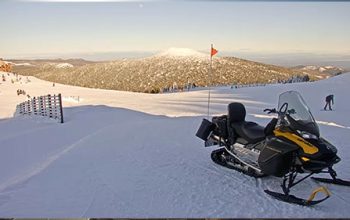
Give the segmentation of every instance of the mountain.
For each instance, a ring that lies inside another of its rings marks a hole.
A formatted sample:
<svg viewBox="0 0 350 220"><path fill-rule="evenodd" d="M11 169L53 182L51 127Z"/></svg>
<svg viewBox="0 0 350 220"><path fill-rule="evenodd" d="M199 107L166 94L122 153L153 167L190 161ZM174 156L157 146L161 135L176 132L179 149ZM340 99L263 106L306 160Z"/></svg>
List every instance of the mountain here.
<svg viewBox="0 0 350 220"><path fill-rule="evenodd" d="M309 65L301 65L291 68L294 69L304 71L312 71L325 74L334 75L338 75L343 73L347 71L342 68L338 67L329 65L325 66Z"/></svg>
<svg viewBox="0 0 350 220"><path fill-rule="evenodd" d="M56 59L35 59L31 60L23 59L12 59L6 60L11 63L15 66L31 65L33 66L38 65L38 66L46 64L58 64L67 63L71 65L77 66L81 66L89 64L97 63L99 62L94 61L90 61L82 59L63 59L60 58Z"/></svg>
<svg viewBox="0 0 350 220"><path fill-rule="evenodd" d="M69 63L75 66L67 68L57 68L53 65L49 65L46 63L38 63L34 66L15 66L14 71L24 75L32 75L45 80L66 84L86 87L129 91L140 92L156 93L164 91L173 86L182 89L189 84L197 86L218 85L246 84L259 83L273 83L281 80L285 80L297 75L304 75L303 71L255 62L234 57L222 57L214 56L213 61L212 70L209 79L210 64L209 55L186 48L170 48L170 49L146 58L136 59L124 59L107 62L91 63L87 63L84 65L77 66L65 60L64 63ZM318 79L311 76L310 79Z"/></svg>

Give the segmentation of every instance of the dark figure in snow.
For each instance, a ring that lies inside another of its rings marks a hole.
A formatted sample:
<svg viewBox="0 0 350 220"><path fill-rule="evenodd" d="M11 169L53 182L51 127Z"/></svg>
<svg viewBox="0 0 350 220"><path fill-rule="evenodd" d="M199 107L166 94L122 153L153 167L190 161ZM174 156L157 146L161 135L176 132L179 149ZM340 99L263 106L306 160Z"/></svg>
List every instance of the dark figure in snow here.
<svg viewBox="0 0 350 220"><path fill-rule="evenodd" d="M332 111L331 104L335 105L334 104L334 95L328 95L325 100L326 101L326 105L324 106L324 110L328 109L327 108L328 105L330 111L331 109Z"/></svg>

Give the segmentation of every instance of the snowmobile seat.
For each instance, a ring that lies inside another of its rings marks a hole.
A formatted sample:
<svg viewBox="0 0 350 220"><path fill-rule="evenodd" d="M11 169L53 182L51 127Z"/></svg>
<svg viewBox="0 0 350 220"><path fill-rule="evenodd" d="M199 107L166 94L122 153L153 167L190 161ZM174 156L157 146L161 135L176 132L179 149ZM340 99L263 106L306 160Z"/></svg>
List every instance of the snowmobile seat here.
<svg viewBox="0 0 350 220"><path fill-rule="evenodd" d="M265 128L254 122L245 121L246 111L244 105L241 103L230 103L228 106L228 113L229 127L230 125L238 136L244 139L249 143L252 144L256 143L265 139L265 131L264 133Z"/></svg>
<svg viewBox="0 0 350 220"><path fill-rule="evenodd" d="M265 131L264 133L265 128L254 122L244 121L242 122L240 122L231 124L235 131L238 135L239 136L245 139L248 143L252 144L256 143L265 139Z"/></svg>

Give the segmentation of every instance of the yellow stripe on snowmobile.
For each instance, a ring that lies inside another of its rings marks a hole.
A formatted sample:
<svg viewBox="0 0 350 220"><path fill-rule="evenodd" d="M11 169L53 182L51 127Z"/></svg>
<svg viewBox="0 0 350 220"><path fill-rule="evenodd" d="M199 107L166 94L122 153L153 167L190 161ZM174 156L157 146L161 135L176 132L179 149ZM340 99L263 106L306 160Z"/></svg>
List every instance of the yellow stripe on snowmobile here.
<svg viewBox="0 0 350 220"><path fill-rule="evenodd" d="M330 196L330 193L326 187L322 186L318 188L313 191L307 201L309 202L313 200L315 197L317 193L322 192L327 195L325 196L328 197Z"/></svg>
<svg viewBox="0 0 350 220"><path fill-rule="evenodd" d="M299 136L290 132L284 131L279 130L281 129L276 129L275 128L274 133L277 137L280 136L284 137L291 141L295 143L302 148L305 153L310 154L314 154L318 152L319 150L319 149L310 143Z"/></svg>
<svg viewBox="0 0 350 220"><path fill-rule="evenodd" d="M310 159L305 157L301 157L302 160L305 161L309 161Z"/></svg>

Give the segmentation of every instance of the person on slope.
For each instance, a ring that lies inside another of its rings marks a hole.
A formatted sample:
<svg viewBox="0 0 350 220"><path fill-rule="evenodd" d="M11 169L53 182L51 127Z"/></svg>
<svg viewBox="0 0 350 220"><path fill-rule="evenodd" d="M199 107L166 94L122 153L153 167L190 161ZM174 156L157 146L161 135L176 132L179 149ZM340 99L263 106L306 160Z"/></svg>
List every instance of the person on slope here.
<svg viewBox="0 0 350 220"><path fill-rule="evenodd" d="M335 105L334 104L334 95L328 95L325 100L326 101L326 105L324 106L324 110L326 110L328 105L329 109L330 110L332 111L331 104Z"/></svg>

